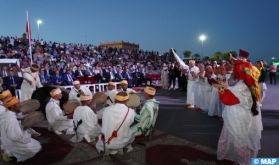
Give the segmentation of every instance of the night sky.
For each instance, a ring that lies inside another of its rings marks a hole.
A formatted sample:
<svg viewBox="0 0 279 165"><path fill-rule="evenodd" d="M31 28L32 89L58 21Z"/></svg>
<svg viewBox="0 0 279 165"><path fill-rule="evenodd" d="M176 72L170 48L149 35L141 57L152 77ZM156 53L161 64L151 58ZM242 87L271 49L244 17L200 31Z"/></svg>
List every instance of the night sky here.
<svg viewBox="0 0 279 165"><path fill-rule="evenodd" d="M40 28L40 34L42 38L48 41L55 41L71 43L91 43L97 45L102 42L115 41L126 41L138 43L142 49L149 50L157 50L162 53L172 47L176 49L181 56L183 50L190 50L194 53L201 53L201 43L198 39L199 34L204 34L208 37L204 44L203 55L211 55L217 51L222 51L237 50L241 48L250 52L252 60L261 59L269 60L273 56L279 58L279 0L167 0L78 0L0 0L0 35L7 36L20 36L25 31L26 17L26 10L30 11L29 12L31 24L32 36L37 38L37 32L36 19L42 19L43 23Z"/></svg>

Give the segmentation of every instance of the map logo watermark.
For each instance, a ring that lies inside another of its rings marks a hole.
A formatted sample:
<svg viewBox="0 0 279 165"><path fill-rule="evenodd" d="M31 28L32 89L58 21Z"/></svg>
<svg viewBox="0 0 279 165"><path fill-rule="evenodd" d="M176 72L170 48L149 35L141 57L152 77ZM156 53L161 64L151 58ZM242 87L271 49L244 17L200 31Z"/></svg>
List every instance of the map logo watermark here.
<svg viewBox="0 0 279 165"><path fill-rule="evenodd" d="M251 160L252 164L250 165L279 165L279 158L252 158L252 162Z"/></svg>

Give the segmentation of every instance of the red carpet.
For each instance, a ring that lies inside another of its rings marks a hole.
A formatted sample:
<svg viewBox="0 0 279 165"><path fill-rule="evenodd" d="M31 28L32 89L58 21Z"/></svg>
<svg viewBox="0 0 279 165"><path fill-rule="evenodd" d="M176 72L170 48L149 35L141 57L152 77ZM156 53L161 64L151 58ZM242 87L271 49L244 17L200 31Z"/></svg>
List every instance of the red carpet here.
<svg viewBox="0 0 279 165"><path fill-rule="evenodd" d="M42 144L42 150L34 157L20 164L25 165L47 165L53 163L58 162L64 159L67 155L72 149L73 148L70 144L63 140L57 135L51 132L50 132L45 128L36 128L34 129L42 134L42 135L43 136L38 139L43 138L47 138L47 142Z"/></svg>
<svg viewBox="0 0 279 165"><path fill-rule="evenodd" d="M209 154L205 152L189 147L185 146L165 145L157 145L152 147L151 147L146 150L146 163L150 165L183 165L187 164L187 160L192 162L193 161L201 160L211 162L215 162L216 165L233 165L233 163L229 161L219 161L216 159L216 155Z"/></svg>

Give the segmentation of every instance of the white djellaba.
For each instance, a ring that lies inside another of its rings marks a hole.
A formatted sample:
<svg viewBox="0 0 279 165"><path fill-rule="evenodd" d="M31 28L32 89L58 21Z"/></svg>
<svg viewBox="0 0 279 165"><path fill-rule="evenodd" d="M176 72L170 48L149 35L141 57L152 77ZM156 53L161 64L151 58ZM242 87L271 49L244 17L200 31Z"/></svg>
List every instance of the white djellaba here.
<svg viewBox="0 0 279 165"><path fill-rule="evenodd" d="M100 139L96 145L96 147L99 152L104 150L102 149L106 149L105 153L112 153L117 150L122 149L132 143L134 140L133 129L132 131L131 125L133 124L135 116L135 111L132 109L130 109L126 119L125 120L122 126L117 133L117 137L113 138L109 144L105 144L105 147L103 145ZM111 136L112 132L118 128L123 120L128 110L128 108L125 104L116 103L106 108L105 108L102 119L102 126L101 131L103 135L104 133L105 139L106 143Z"/></svg>
<svg viewBox="0 0 279 165"><path fill-rule="evenodd" d="M41 147L40 142L32 138L31 139L31 134L27 131L23 131L21 128L19 123L16 117L16 113L8 110L0 114L0 121L1 143L1 149L5 151L6 154L10 157L16 157L17 161L17 162L21 162L33 157L35 155L41 150Z"/></svg>
<svg viewBox="0 0 279 165"><path fill-rule="evenodd" d="M218 90L216 87L212 86L211 94L209 98L210 98L210 100L208 110L208 115L211 116L217 116L222 117L223 108L219 97ZM212 78L216 80L217 78L218 77L214 74L213 73Z"/></svg>
<svg viewBox="0 0 279 165"><path fill-rule="evenodd" d="M57 134L61 134L61 131L66 131L66 134L73 134L73 127L74 129L73 121L72 119L68 119L67 116L65 116L59 105L60 102L59 101L52 98L51 98L46 106L46 117L48 121L49 125L49 129L54 131Z"/></svg>
<svg viewBox="0 0 279 165"><path fill-rule="evenodd" d="M208 79L209 78L205 78L205 83L204 81L202 91L204 99L203 101L204 109L201 110L208 112L210 104L212 89L213 87L209 84Z"/></svg>
<svg viewBox="0 0 279 165"><path fill-rule="evenodd" d="M23 81L21 85L21 95L20 100L21 102L27 100L31 99L31 97L34 91L38 88L42 87L42 84L41 84L38 72L31 72L31 68L29 67L23 71ZM27 81L28 80L32 82L30 86L29 82ZM26 80L24 79L28 79Z"/></svg>
<svg viewBox="0 0 279 165"><path fill-rule="evenodd" d="M87 106L79 106L74 110L73 120L77 128L76 133L72 139L70 140L73 142L79 142L83 140L83 138L88 142L90 142L96 138L100 133L100 129L101 129L98 123L98 118L94 111L89 107ZM80 120L81 122L82 123L78 124Z"/></svg>
<svg viewBox="0 0 279 165"><path fill-rule="evenodd" d="M80 86L80 89L76 89L75 87L72 88L69 94L69 100L78 100L80 103L80 95L79 91L81 91L83 94L88 95L92 95L92 93L89 88L84 86Z"/></svg>
<svg viewBox="0 0 279 165"><path fill-rule="evenodd" d="M196 74L200 73L199 72L199 68L196 66L194 66L190 68L188 76L187 91L187 95L186 104L191 105L192 107L196 104L195 101L195 90L196 84L198 80L199 79L194 77L191 75L191 71L192 72Z"/></svg>
<svg viewBox="0 0 279 165"><path fill-rule="evenodd" d="M234 105L225 105L224 110L222 115L224 122L222 131L219 140L218 145L217 156L218 160L225 159L231 160L243 165L251 164L251 159L257 156L258 151L261 147L260 142L261 136L261 132L263 129L260 114L256 116L252 116L251 109L253 101L250 90L242 80L239 80L236 84L228 87L228 88L238 99L241 103Z"/></svg>

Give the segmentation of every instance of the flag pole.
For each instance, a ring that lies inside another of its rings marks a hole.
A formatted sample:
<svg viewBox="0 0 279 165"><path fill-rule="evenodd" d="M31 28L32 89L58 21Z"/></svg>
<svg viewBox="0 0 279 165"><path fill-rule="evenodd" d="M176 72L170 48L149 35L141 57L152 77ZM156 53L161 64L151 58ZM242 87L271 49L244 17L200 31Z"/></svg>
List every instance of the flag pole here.
<svg viewBox="0 0 279 165"><path fill-rule="evenodd" d="M27 21L27 25L26 30L28 34L27 33L28 37L29 47L29 51L31 66L33 63L32 48L31 34L30 23L29 18L28 11L26 11Z"/></svg>

